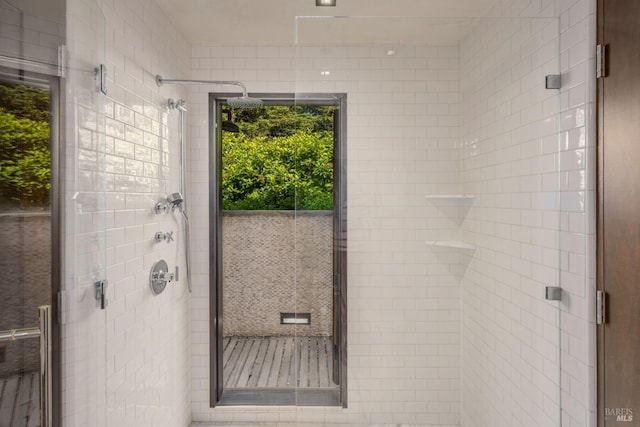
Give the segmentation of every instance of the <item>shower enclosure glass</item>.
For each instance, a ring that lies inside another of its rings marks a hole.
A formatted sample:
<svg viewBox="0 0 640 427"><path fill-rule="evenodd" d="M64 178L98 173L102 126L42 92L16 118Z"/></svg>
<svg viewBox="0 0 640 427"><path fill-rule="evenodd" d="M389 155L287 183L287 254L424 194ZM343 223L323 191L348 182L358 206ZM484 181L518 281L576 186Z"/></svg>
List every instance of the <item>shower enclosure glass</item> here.
<svg viewBox="0 0 640 427"><path fill-rule="evenodd" d="M334 93L346 98L344 128L340 130L342 167L337 171L343 184L342 207L334 211L334 266L343 261L349 284L334 276L334 304L344 310L336 315L349 324L339 342L341 404L348 407L349 421L366 424L375 422L482 425L561 425L561 347L560 302L552 299L553 288L560 287L560 252L559 89L545 87L546 76L560 75L558 19L554 18L480 18L358 17L301 16L296 18L295 79L296 105L305 106L309 97ZM305 283L300 259L296 273L296 298ZM296 232L302 229L303 214L296 210ZM298 407L298 421L304 420L308 410ZM296 327L296 338L302 342L304 326ZM303 258L302 245L296 240L297 258Z"/></svg>
<svg viewBox="0 0 640 427"><path fill-rule="evenodd" d="M106 421L105 392L105 365L106 326L104 313L96 299L96 283L106 278L105 228L106 224L104 96L99 89L97 68L105 63L104 42L104 18L98 5L92 0L15 1L1 0L0 5L0 76L3 98L1 107L3 136L1 200L6 279L2 291L7 306L1 309L0 329L31 328L34 336L51 333L51 365L38 368L48 350L32 339L0 343L0 425L83 425L104 426ZM49 324L37 324L37 312L40 305L51 306ZM52 382L40 388L37 379L48 375Z"/></svg>
<svg viewBox="0 0 640 427"><path fill-rule="evenodd" d="M99 66L105 63L105 19L98 4L92 0L67 0L67 36L64 109L65 119L65 133L63 174L64 180L64 255L63 274L65 286L59 298L61 302L60 315L65 328L62 339L64 351L62 365L65 375L62 385L65 391L62 425L76 426L89 425L100 427L107 425L106 379L115 365L106 362L108 333L114 334L114 327L108 327L107 320L108 295L111 291L107 282L107 224L110 217L108 207L124 202L123 196L109 192L108 182L113 165L108 151L106 133L106 87L100 85L106 81Z"/></svg>

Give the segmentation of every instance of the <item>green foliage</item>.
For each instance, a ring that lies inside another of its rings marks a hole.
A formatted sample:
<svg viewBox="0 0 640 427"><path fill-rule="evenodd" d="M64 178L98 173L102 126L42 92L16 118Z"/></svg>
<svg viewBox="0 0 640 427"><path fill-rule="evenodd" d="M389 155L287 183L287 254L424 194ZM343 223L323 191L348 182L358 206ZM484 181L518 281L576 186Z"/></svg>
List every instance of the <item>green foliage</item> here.
<svg viewBox="0 0 640 427"><path fill-rule="evenodd" d="M47 90L35 88L27 86L20 86L0 85L0 106L20 119L25 118L33 121L49 123L50 119L49 94Z"/></svg>
<svg viewBox="0 0 640 427"><path fill-rule="evenodd" d="M299 107L269 106L256 110L241 110L242 117L233 117L240 128L240 134L224 133L222 148L222 186L223 210L331 210L333 206L333 146L332 121L333 107L316 107L312 112L306 112Z"/></svg>
<svg viewBox="0 0 640 427"><path fill-rule="evenodd" d="M50 139L48 93L44 90L35 89L22 86L0 86L0 200L18 202L24 206L45 206L49 204L49 192L51 185L51 165L49 143Z"/></svg>
<svg viewBox="0 0 640 427"><path fill-rule="evenodd" d="M333 114L336 108L325 106L292 106L270 105L255 109L232 109L227 107L224 111L228 114L228 118L239 126L242 133L251 138L263 136L271 138L276 137L289 136L301 131L312 133L333 131Z"/></svg>

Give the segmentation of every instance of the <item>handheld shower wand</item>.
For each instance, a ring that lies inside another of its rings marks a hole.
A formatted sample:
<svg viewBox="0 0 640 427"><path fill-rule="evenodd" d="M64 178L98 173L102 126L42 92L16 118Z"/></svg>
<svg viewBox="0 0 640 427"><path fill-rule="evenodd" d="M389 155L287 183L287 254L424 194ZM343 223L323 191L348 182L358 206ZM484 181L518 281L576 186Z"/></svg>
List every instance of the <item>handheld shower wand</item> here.
<svg viewBox="0 0 640 427"><path fill-rule="evenodd" d="M187 284L190 293L192 291L190 261L190 230L189 219L185 207L184 198L180 192L176 192L168 195L165 200L158 202L155 207L156 214L165 213L169 211L173 212L177 209L179 210L183 218L184 224L185 246L185 253Z"/></svg>

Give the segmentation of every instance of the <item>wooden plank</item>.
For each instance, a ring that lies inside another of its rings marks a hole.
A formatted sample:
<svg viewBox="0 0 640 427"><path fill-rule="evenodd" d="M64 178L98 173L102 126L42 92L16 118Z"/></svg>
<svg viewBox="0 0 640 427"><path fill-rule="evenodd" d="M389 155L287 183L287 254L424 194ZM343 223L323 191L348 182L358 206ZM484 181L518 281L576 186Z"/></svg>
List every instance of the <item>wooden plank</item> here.
<svg viewBox="0 0 640 427"><path fill-rule="evenodd" d="M253 362L249 367L250 371L248 376L246 388L256 388L258 385L258 378L260 378L260 373L264 368L264 356L267 351L267 349L269 338L261 337L255 339L254 345L256 354L253 358Z"/></svg>
<svg viewBox="0 0 640 427"><path fill-rule="evenodd" d="M319 360L320 370L320 387L332 387L336 385L333 382L333 377L331 374L332 361L333 343L333 337L322 337L322 341L319 346L320 356L319 355L320 361Z"/></svg>
<svg viewBox="0 0 640 427"><path fill-rule="evenodd" d="M224 339L229 341L227 341L223 351L223 369L226 370L228 364L235 349L238 344L238 338L236 337L231 337L233 338Z"/></svg>
<svg viewBox="0 0 640 427"><path fill-rule="evenodd" d="M30 413L31 412L33 389L34 388L33 373L29 372L22 375L19 384L19 388L17 391L15 411L13 418L13 426L18 427L24 427L28 425Z"/></svg>
<svg viewBox="0 0 640 427"><path fill-rule="evenodd" d="M282 368L282 362L284 357L285 347L285 338L278 337L273 339L276 341L276 347L274 352L274 356L275 355L271 371L269 375L268 382L268 387L274 388L278 386L278 379L280 375L280 371Z"/></svg>
<svg viewBox="0 0 640 427"><path fill-rule="evenodd" d="M7 405L4 403L7 398L8 379L7 378L3 378L1 379L0 380L0 425L3 425L4 416L3 415L5 410L4 409Z"/></svg>
<svg viewBox="0 0 640 427"><path fill-rule="evenodd" d="M260 366L255 367L257 360L257 356L260 345L261 338L247 338L246 341L249 348L245 362L241 370L236 383L238 387L244 388L249 387L249 381L254 372L254 368L256 368L256 374L259 372Z"/></svg>
<svg viewBox="0 0 640 427"><path fill-rule="evenodd" d="M40 427L40 408L39 404L40 398L39 372L32 372L31 374L32 380L31 378L32 384L31 395L29 413L28 411L29 421L27 427Z"/></svg>
<svg viewBox="0 0 640 427"><path fill-rule="evenodd" d="M17 394L19 388L20 376L13 376L4 380L5 384L2 401L2 405L0 408L0 426L11 426L14 414Z"/></svg>
<svg viewBox="0 0 640 427"><path fill-rule="evenodd" d="M263 371L268 371L270 367L265 359L267 354L269 344L271 340L265 337L261 337L259 340L259 345L257 355L252 368L252 373L248 382L247 387L250 388L255 388L259 386L259 380L261 376Z"/></svg>
<svg viewBox="0 0 640 427"><path fill-rule="evenodd" d="M269 382L269 378L272 370L275 363L276 352L278 340L274 338L270 338L266 340L268 343L263 365L261 369L260 375L257 382L257 387L268 387Z"/></svg>
<svg viewBox="0 0 640 427"><path fill-rule="evenodd" d="M297 386L301 388L336 387L331 378L331 364L333 347L331 337L232 337L224 342L224 365L225 387L234 388L288 388Z"/></svg>
<svg viewBox="0 0 640 427"><path fill-rule="evenodd" d="M309 337L309 366L308 371L309 383L309 387L320 387L319 369L320 355L319 347L319 342L322 342L322 337Z"/></svg>
<svg viewBox="0 0 640 427"><path fill-rule="evenodd" d="M293 387L296 385L292 380L295 370L294 357L295 345L294 338L290 337L284 338L284 349L281 367L278 374L277 387Z"/></svg>
<svg viewBox="0 0 640 427"><path fill-rule="evenodd" d="M248 356L251 345L251 343L246 340L238 340L238 344L234 353L238 356L234 357L233 368L227 376L227 380L225 382L228 387L230 387L234 384L237 384L240 376L243 369Z"/></svg>
<svg viewBox="0 0 640 427"><path fill-rule="evenodd" d="M310 367L309 364L310 354L309 337L299 337L296 339L298 350L297 355L298 359L297 382L297 387L309 387L309 371Z"/></svg>

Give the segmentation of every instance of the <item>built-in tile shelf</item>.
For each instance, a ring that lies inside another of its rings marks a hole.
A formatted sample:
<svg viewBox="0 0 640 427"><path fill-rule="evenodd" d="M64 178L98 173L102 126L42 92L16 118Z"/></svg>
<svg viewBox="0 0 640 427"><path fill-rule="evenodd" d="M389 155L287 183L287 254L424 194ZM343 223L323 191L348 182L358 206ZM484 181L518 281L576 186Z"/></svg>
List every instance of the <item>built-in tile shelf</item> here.
<svg viewBox="0 0 640 427"><path fill-rule="evenodd" d="M428 194L424 197L429 201L436 203L442 202L445 205L459 205L468 206L474 203L476 196L468 194L438 194L436 195ZM469 251L475 251L476 247L474 245L461 241L426 241L425 244L431 247L453 249ZM461 211L457 211L457 215L464 217L466 214L467 210L466 208Z"/></svg>
<svg viewBox="0 0 640 427"><path fill-rule="evenodd" d="M473 245L465 242L459 241L426 241L425 243L427 246L443 248L458 249L471 251L475 251L476 247Z"/></svg>
<svg viewBox="0 0 640 427"><path fill-rule="evenodd" d="M435 201L439 200L444 201L454 201L462 203L473 203L476 197L475 195L459 194L445 194L441 195L427 195L424 197L428 200L431 200Z"/></svg>

